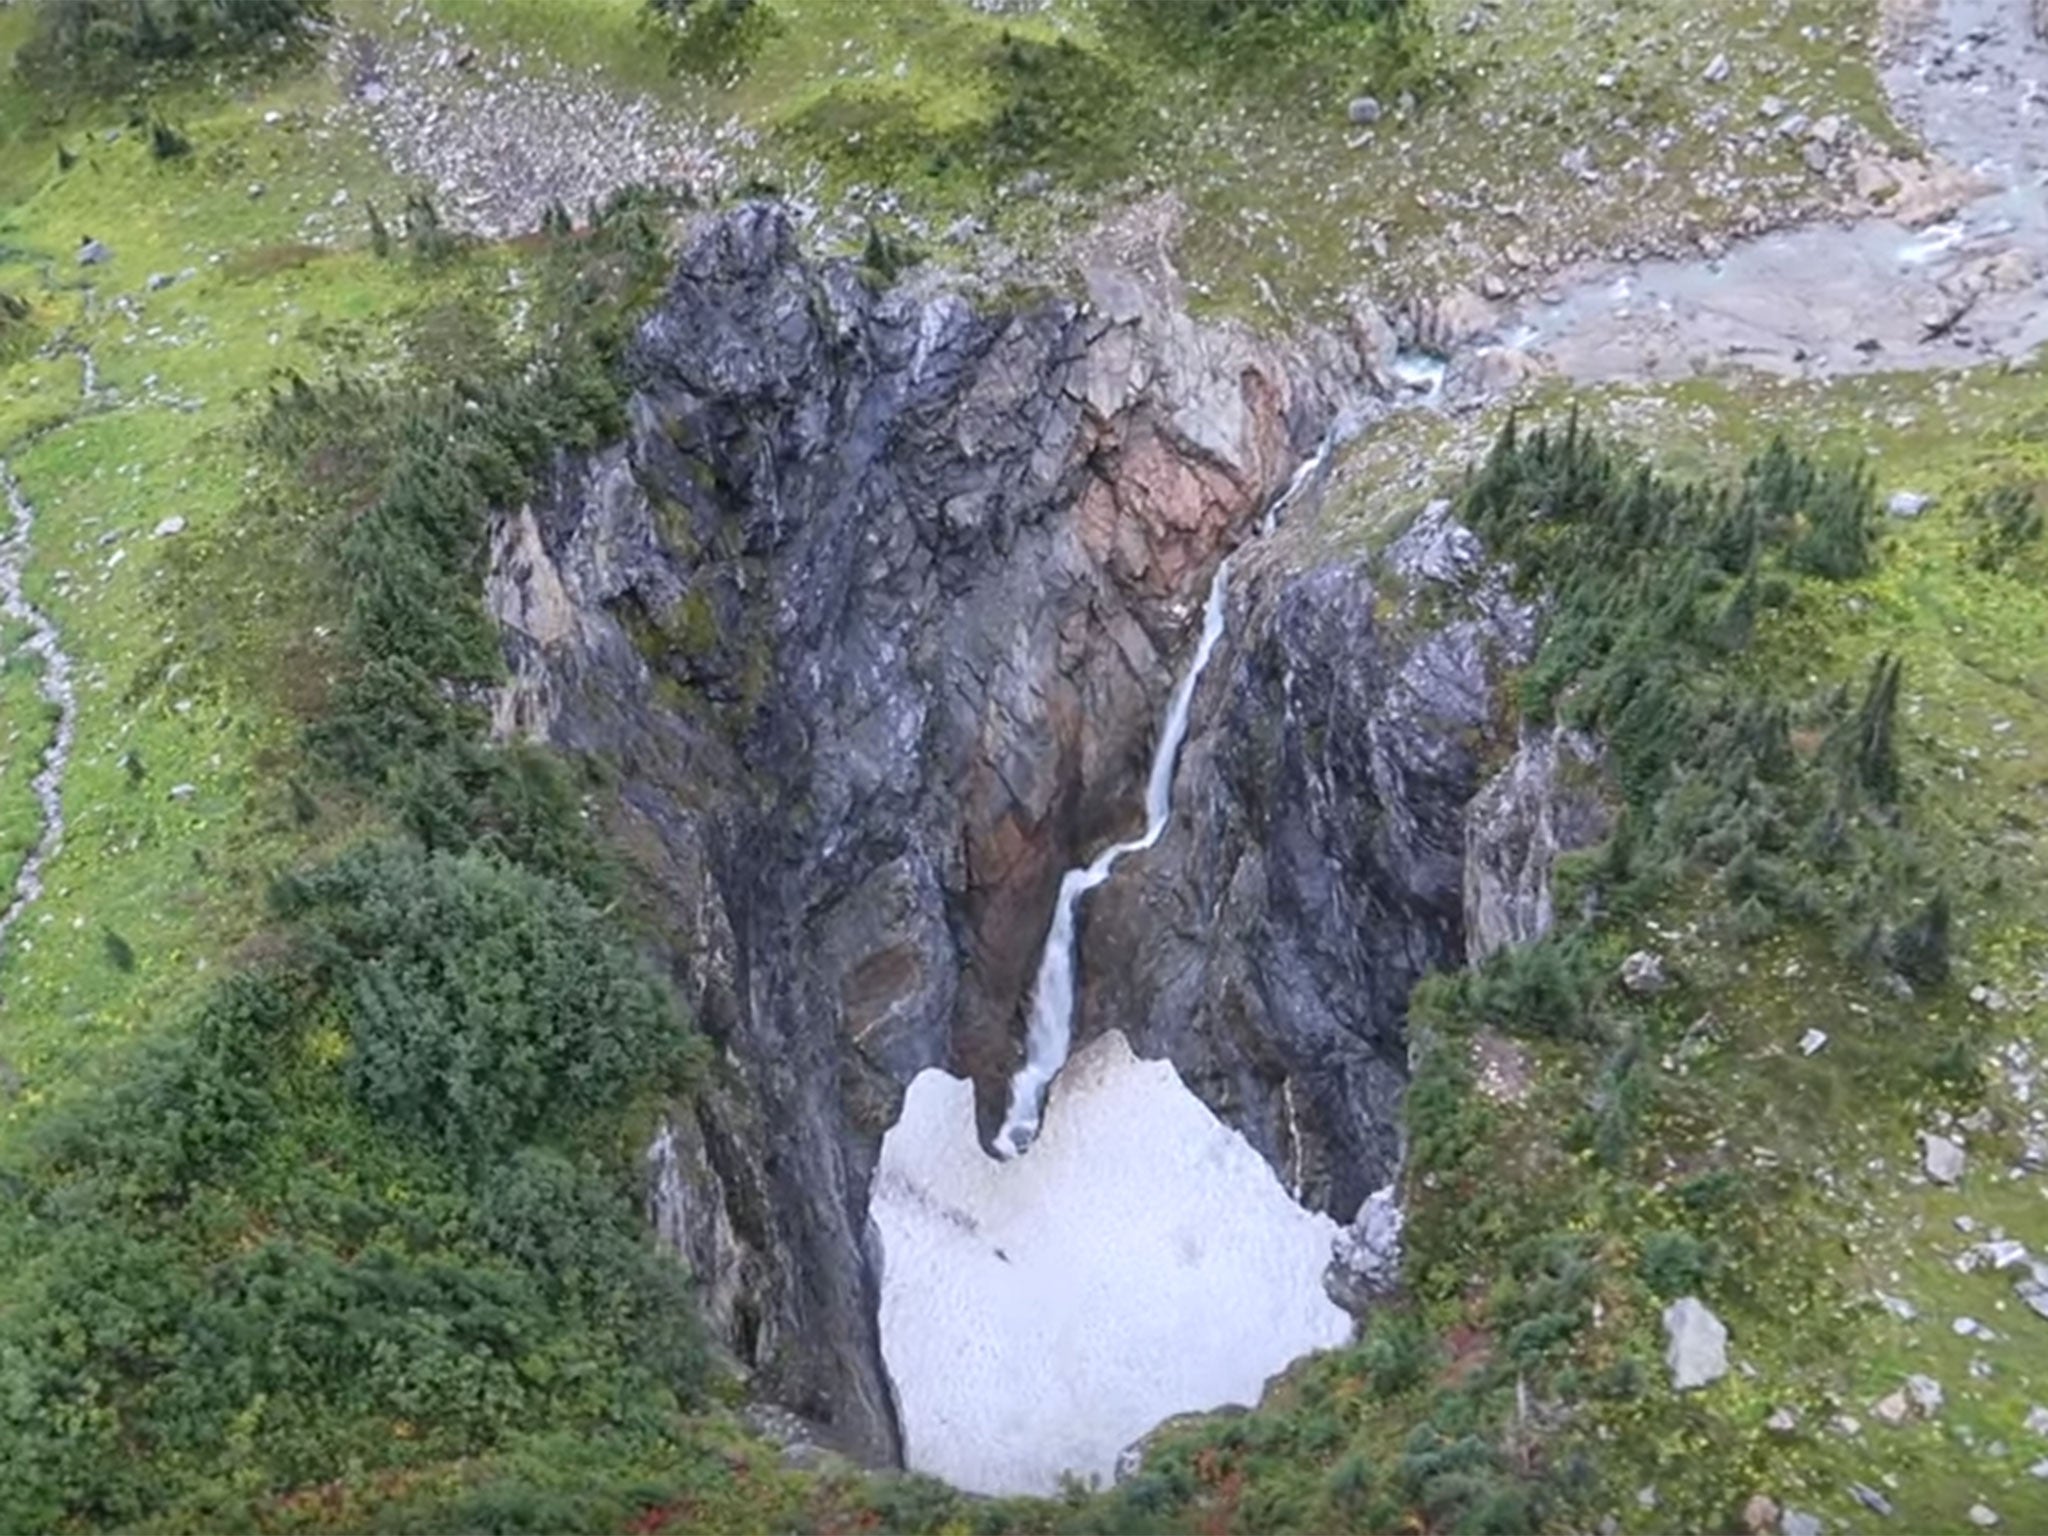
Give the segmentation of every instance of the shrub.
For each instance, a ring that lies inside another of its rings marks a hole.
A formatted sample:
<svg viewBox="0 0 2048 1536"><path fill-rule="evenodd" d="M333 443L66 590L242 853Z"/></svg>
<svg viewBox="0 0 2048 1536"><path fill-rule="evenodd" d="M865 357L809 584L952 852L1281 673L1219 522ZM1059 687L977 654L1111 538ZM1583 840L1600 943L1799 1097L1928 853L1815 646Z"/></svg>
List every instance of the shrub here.
<svg viewBox="0 0 2048 1536"><path fill-rule="evenodd" d="M1711 1248L1688 1232L1676 1229L1665 1229L1651 1233L1645 1241L1637 1269L1646 1286L1657 1296L1668 1299L1695 1292L1702 1286L1714 1266L1715 1254Z"/></svg>
<svg viewBox="0 0 2048 1536"><path fill-rule="evenodd" d="M611 922L574 888L484 854L426 853L401 843L368 847L280 887L280 910L300 924L330 980L349 1036L347 1075L355 1095L377 1118L465 1160L496 1156L513 1144L553 1132L680 1068L685 1037L672 1001L616 937Z"/></svg>

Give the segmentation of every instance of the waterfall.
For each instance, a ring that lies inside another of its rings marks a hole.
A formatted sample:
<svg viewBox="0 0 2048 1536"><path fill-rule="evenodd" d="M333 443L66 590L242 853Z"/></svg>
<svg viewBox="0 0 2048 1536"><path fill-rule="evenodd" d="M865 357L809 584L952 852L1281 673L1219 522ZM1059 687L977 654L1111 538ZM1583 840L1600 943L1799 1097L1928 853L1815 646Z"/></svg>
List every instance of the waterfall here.
<svg viewBox="0 0 2048 1536"><path fill-rule="evenodd" d="M1123 856L1152 848L1163 834L1171 809L1171 790L1180 750L1186 735L1194 693L1224 628L1230 557L1217 567L1206 602L1202 632L1193 657L1174 689L1155 750L1146 787L1146 825L1140 836L1107 847L1090 863L1063 876L1033 991L1025 1062L1012 1080L1009 1111L996 1143L999 1155L1007 1157L1024 1152L1037 1132L1045 1094L1069 1053L1076 995L1074 957L1076 909L1081 897L1103 883Z"/></svg>
<svg viewBox="0 0 2048 1536"><path fill-rule="evenodd" d="M1206 599L1203 628L1194 654L1171 696L1148 775L1145 798L1146 825L1139 836L1104 848L1088 865L1069 870L1062 878L1033 990L1024 1064L1012 1079L1008 1112L995 1144L998 1157L1008 1159L1024 1152L1038 1132L1046 1092L1069 1055L1076 994L1075 953L1077 907L1082 897L1105 882L1123 856L1151 849L1163 835L1171 810L1171 793L1179 755L1187 733L1193 697L1225 625L1231 555L1219 563ZM1318 478L1337 444L1357 429L1358 420L1347 412L1326 432L1313 455L1299 467L1284 490L1271 501L1258 526L1261 534L1272 531L1284 511Z"/></svg>

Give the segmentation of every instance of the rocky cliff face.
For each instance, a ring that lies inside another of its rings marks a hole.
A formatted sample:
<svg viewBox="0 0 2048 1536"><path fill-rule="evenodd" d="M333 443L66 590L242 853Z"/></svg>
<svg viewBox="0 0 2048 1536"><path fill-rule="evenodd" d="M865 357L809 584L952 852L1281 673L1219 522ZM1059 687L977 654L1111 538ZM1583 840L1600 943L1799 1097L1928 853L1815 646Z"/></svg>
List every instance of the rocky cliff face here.
<svg viewBox="0 0 2048 1536"><path fill-rule="evenodd" d="M1153 732L1215 564L1245 537L1334 408L1324 384L1361 365L1337 352L1314 360L1180 313L1167 271L1096 271L1087 298L993 313L939 287L876 292L853 266L805 260L782 213L757 205L706 223L638 339L631 439L558 465L543 495L499 521L488 588L513 668L496 723L584 755L615 785L614 829L637 863L674 971L721 1054L715 1089L666 1126L648 1156L655 1224L701 1275L710 1324L764 1393L822 1423L843 1450L886 1462L900 1449L879 1352L867 1196L879 1143L915 1073L937 1065L974 1079L985 1140L999 1121L1030 982L1061 872L1137 822ZM1423 969L1464 949L1465 809L1477 786L1494 669L1526 652L1531 624L1440 508L1380 559L1308 564L1262 544L1238 580L1230 636L1202 688L1167 836L1089 900L1078 1035L1119 1026L1244 1131L1307 1202L1347 1219L1396 1166L1404 998Z"/></svg>
<svg viewBox="0 0 2048 1536"><path fill-rule="evenodd" d="M1465 812L1476 791L1499 669L1527 660L1534 616L1511 598L1475 539L1435 505L1380 556L1300 568L1283 543L1254 553L1239 589L1225 653L1218 653L1181 768L1172 827L1157 848L1093 897L1086 921L1078 1036L1121 1027L1141 1054L1170 1057L1192 1089L1255 1144L1302 1201L1347 1221L1398 1171L1398 1097L1406 1076L1405 1000L1425 970L1458 963L1465 949Z"/></svg>

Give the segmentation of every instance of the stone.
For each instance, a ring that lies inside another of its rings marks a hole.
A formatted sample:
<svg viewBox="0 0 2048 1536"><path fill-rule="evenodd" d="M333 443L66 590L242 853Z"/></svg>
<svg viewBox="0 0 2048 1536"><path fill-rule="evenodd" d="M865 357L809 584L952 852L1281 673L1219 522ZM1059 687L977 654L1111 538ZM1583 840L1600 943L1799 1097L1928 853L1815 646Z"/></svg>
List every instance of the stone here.
<svg viewBox="0 0 2048 1536"><path fill-rule="evenodd" d="M1827 1045L1830 1037L1827 1032L1816 1027L1807 1029L1797 1043L1801 1056L1812 1057Z"/></svg>
<svg viewBox="0 0 2048 1536"><path fill-rule="evenodd" d="M2048 1457L2031 1464L2028 1470L2030 1476L2039 1480L2048 1480Z"/></svg>
<svg viewBox="0 0 2048 1536"><path fill-rule="evenodd" d="M2014 1286L2015 1293L2039 1318L2048 1319L2048 1284L2033 1274L2017 1280Z"/></svg>
<svg viewBox="0 0 2048 1536"><path fill-rule="evenodd" d="M1995 1510L1982 1503L1973 1503L1967 1513L1967 1517L1973 1526L1986 1529L2000 1525L2000 1517Z"/></svg>
<svg viewBox="0 0 2048 1536"><path fill-rule="evenodd" d="M2024 1421L2024 1428L2029 1432L2048 1439L2048 1408L2037 1404L2031 1405Z"/></svg>
<svg viewBox="0 0 2048 1536"><path fill-rule="evenodd" d="M1808 130L1808 135L1811 140L1833 150L1840 142L1845 128L1840 116L1831 114L1822 117L1813 123Z"/></svg>
<svg viewBox="0 0 2048 1536"><path fill-rule="evenodd" d="M1906 1298L1878 1292L1878 1300L1885 1309L1895 1317L1904 1322L1911 1322L1916 1320L1918 1316L1917 1308Z"/></svg>
<svg viewBox="0 0 2048 1536"><path fill-rule="evenodd" d="M1918 1415L1930 1418L1939 1413L1944 1403L1944 1391L1938 1381L1923 1374L1908 1375L1904 1389Z"/></svg>
<svg viewBox="0 0 2048 1536"><path fill-rule="evenodd" d="M1894 1391L1872 1404L1871 1411L1873 1417L1886 1426L1896 1428L1904 1425L1911 1416L1911 1408L1904 1391Z"/></svg>
<svg viewBox="0 0 2048 1536"><path fill-rule="evenodd" d="M1866 1484L1860 1483L1851 1483L1848 1490L1853 1498L1873 1513L1883 1517L1888 1517L1894 1512L1894 1508L1890 1502L1882 1493Z"/></svg>
<svg viewBox="0 0 2048 1536"><path fill-rule="evenodd" d="M88 237L82 241L77 251L77 263L81 266L91 266L105 264L111 261L112 253L104 243Z"/></svg>
<svg viewBox="0 0 2048 1536"><path fill-rule="evenodd" d="M1347 119L1353 126L1370 126L1378 123L1383 115L1383 107L1376 97L1365 95L1351 99L1347 108Z"/></svg>
<svg viewBox="0 0 2048 1536"><path fill-rule="evenodd" d="M1656 995L1667 989L1670 983L1661 957L1651 951L1638 950L1626 957L1622 964L1620 976L1623 987L1631 993L1640 996Z"/></svg>
<svg viewBox="0 0 2048 1536"><path fill-rule="evenodd" d="M1887 511L1892 517L1904 519L1917 518L1932 505L1932 497L1925 494L1902 490L1891 495L1887 502Z"/></svg>
<svg viewBox="0 0 2048 1536"><path fill-rule="evenodd" d="M1956 1335L1964 1337L1988 1337L1990 1332L1982 1323L1970 1316L1958 1316L1952 1323L1952 1330Z"/></svg>
<svg viewBox="0 0 2048 1536"><path fill-rule="evenodd" d="M1819 1515L1787 1508L1781 1517L1779 1529L1782 1536L1824 1536L1826 1528L1825 1523Z"/></svg>
<svg viewBox="0 0 2048 1536"><path fill-rule="evenodd" d="M168 793L170 800L181 802L189 800L197 793L197 787L190 783L181 783L171 787Z"/></svg>
<svg viewBox="0 0 2048 1536"><path fill-rule="evenodd" d="M1962 1146L1950 1138L1937 1133L1923 1132L1921 1136L1924 1172L1931 1181L1946 1186L1953 1186L1960 1182L1965 1171L1966 1155Z"/></svg>
<svg viewBox="0 0 2048 1536"><path fill-rule="evenodd" d="M1774 1529L1778 1524L1781 1512L1776 1502L1767 1495L1755 1494L1745 1503L1742 1516L1745 1527L1759 1536Z"/></svg>
<svg viewBox="0 0 2048 1536"><path fill-rule="evenodd" d="M1758 111L1760 116L1767 120L1777 119L1783 115L1786 110L1786 104L1783 99L1775 95L1766 95L1759 104Z"/></svg>
<svg viewBox="0 0 2048 1536"><path fill-rule="evenodd" d="M1796 1432L1800 1421L1797 1410L1789 1406L1779 1406L1764 1421L1765 1428L1773 1434L1788 1435Z"/></svg>
<svg viewBox="0 0 2048 1536"><path fill-rule="evenodd" d="M1701 78L1708 84L1720 84L1728 79L1732 71L1731 63L1725 54L1716 54L1702 72Z"/></svg>
<svg viewBox="0 0 2048 1536"><path fill-rule="evenodd" d="M1686 1391L1710 1385L1727 1374L1729 1367L1727 1355L1728 1328L1696 1297L1686 1296L1675 1301L1663 1312L1663 1324L1668 1340L1666 1360L1675 1390Z"/></svg>
<svg viewBox="0 0 2048 1536"><path fill-rule="evenodd" d="M1817 141L1808 141L1801 151L1803 162L1809 171L1817 175L1825 175L1831 169L1832 157L1830 150L1824 143Z"/></svg>
<svg viewBox="0 0 2048 1536"><path fill-rule="evenodd" d="M1331 1261L1323 1280L1325 1291L1336 1304L1361 1316L1370 1306L1396 1293L1401 1283L1403 1214L1393 1185L1374 1191L1361 1206L1352 1224L1339 1232L1333 1244Z"/></svg>
<svg viewBox="0 0 2048 1536"><path fill-rule="evenodd" d="M153 536L157 538L173 537L183 532L188 524L183 515L172 515L159 521L153 531Z"/></svg>
<svg viewBox="0 0 2048 1536"><path fill-rule="evenodd" d="M146 280L146 291L156 292L169 288L178 280L175 274L158 272L149 274Z"/></svg>

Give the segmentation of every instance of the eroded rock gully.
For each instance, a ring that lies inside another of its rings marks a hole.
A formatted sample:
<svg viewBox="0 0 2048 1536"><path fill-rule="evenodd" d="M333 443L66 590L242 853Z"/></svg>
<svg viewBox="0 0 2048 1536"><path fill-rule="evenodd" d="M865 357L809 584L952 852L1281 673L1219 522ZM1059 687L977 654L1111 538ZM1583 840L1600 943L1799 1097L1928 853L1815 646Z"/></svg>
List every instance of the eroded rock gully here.
<svg viewBox="0 0 2048 1536"><path fill-rule="evenodd" d="M1151 737L1210 571L1252 528L1363 365L1332 342L1315 357L1184 316L1166 274L1095 273L1087 303L1049 300L997 314L940 289L875 292L851 265L806 260L783 213L760 204L705 223L637 342L630 440L557 465L542 495L498 524L488 589L513 665L497 724L587 756L616 784L614 823L644 878L671 966L721 1053L716 1088L666 1129L649 1155L657 1225L699 1272L711 1325L768 1396L816 1420L843 1450L887 1462L901 1449L879 1352L868 1192L879 1145L913 1076L934 1065L973 1078L984 1141L1000 1117L1036 956L1062 871L1137 820ZM1492 669L1527 650L1531 621L1485 572L1475 542L1440 515L1425 518L1390 554L1404 592L1432 591L1428 624L1390 625L1367 560L1291 570L1281 559L1247 559L1226 643L1200 693L1167 835L1090 899L1076 1042L1119 1026L1142 1054L1166 1056L1308 1203L1346 1220L1394 1167L1404 997L1421 970L1462 952L1464 808L1478 783Z"/></svg>

